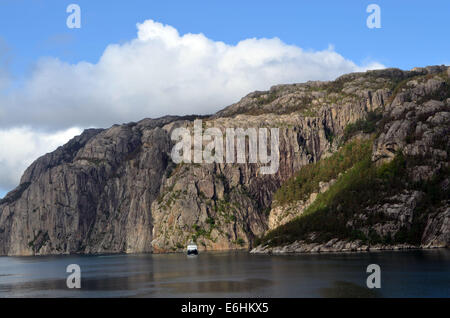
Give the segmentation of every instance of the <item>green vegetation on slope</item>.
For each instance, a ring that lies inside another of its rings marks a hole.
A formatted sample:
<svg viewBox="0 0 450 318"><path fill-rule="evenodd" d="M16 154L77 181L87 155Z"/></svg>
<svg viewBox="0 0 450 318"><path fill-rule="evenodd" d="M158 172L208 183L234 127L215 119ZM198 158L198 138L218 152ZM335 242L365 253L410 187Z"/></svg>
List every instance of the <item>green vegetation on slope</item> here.
<svg viewBox="0 0 450 318"><path fill-rule="evenodd" d="M408 182L407 171L407 164L414 162L414 158L404 158L403 154L398 154L392 161L377 167L370 159L370 152L366 152L364 156L350 169L332 185L328 191L318 195L317 199L307 208L301 216L271 231L261 239L257 240L256 244L267 244L274 246L291 243L297 240L310 241L310 234L315 232L314 242L324 243L333 238L348 239L358 239L370 244L396 244L400 243L419 244L424 230L428 213L434 209L443 199L448 198L448 193L439 185L449 174L449 168L443 168L432 180L415 184ZM372 212L367 214L367 218L356 218L367 207L382 203L387 198L406 189L423 191L423 198L414 211L414 218L410 228L402 228L393 236L380 237L373 229L366 235L359 229L365 226L369 227L377 223L389 221L389 219L385 214ZM322 164L327 165L329 159L325 159ZM348 221L353 221L350 227Z"/></svg>
<svg viewBox="0 0 450 318"><path fill-rule="evenodd" d="M345 145L330 157L313 164L305 166L296 174L285 182L277 191L274 195L274 201L276 205L284 205L296 201L308 199L311 193L315 192L319 192L319 183L328 181L337 178L339 174L344 172L356 164L369 156L371 152L371 140L355 140Z"/></svg>
<svg viewBox="0 0 450 318"><path fill-rule="evenodd" d="M381 195L383 186L387 191L387 187L392 188L398 183L397 179L401 176L404 169L404 159L399 156L392 162L377 169L371 162L370 157L370 151L366 151L365 155L346 172L336 183L332 185L328 191L318 195L317 199L307 208L301 216L286 224L271 231L262 239L261 243L269 243L274 246L293 242L296 240L307 240L310 233L315 232L319 233L319 237L314 240L318 242L325 242L333 238L347 238L358 233L351 233L351 230L347 227L347 223L354 215L362 212L362 208L371 204L375 204ZM327 165L327 159L325 159L322 164Z"/></svg>

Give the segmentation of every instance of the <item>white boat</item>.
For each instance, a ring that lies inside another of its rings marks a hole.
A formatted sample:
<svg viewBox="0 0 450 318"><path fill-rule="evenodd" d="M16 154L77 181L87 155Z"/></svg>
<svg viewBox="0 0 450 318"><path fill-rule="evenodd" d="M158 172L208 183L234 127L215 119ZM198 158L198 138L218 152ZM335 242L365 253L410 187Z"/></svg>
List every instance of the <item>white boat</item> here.
<svg viewBox="0 0 450 318"><path fill-rule="evenodd" d="M187 255L198 255L198 249L196 244L194 243L189 243L187 247Z"/></svg>

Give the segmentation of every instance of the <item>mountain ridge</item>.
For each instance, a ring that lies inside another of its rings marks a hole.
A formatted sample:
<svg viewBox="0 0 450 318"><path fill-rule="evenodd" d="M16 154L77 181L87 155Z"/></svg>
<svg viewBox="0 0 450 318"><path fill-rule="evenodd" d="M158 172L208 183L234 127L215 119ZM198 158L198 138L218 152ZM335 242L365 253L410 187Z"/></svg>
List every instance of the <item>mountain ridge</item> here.
<svg viewBox="0 0 450 318"><path fill-rule="evenodd" d="M273 194L305 166L319 162L341 149L345 138L355 139L359 133L363 139L376 133L370 157L373 162L387 163L393 160L398 151L429 156L418 165L417 173L427 177L436 173L431 167L435 164L448 165L448 148L434 148L438 144L448 145L449 107L449 68L445 66L432 66L408 71L392 69L346 74L333 81L273 86L269 91L250 93L239 101L210 116L168 116L99 129L88 129L55 151L36 160L24 173L19 186L0 200L0 255L24 255L168 252L183 251L187 241L194 239L202 250L223 250L255 247L271 230L283 224L269 221L283 215L273 204ZM259 164L176 164L169 158L174 143L170 137L172 130L180 127L191 128L195 118L202 119L206 128L251 127L277 127L280 131L280 168L275 175L263 176L258 174ZM443 212L429 219L425 231L435 241L422 246L449 246L449 207L443 203ZM259 245L255 252L304 251L319 251L322 243L296 240L294 246L279 248ZM364 122L371 113L379 114L375 131L364 131ZM321 180L323 193L333 186L331 180ZM300 216L307 207L303 207L285 224ZM374 228L385 231L387 227L374 224ZM355 242L339 240L344 247ZM356 123L358 127L349 129L349 125ZM305 244L314 245L311 249L304 248ZM394 225L392 231L400 231Z"/></svg>

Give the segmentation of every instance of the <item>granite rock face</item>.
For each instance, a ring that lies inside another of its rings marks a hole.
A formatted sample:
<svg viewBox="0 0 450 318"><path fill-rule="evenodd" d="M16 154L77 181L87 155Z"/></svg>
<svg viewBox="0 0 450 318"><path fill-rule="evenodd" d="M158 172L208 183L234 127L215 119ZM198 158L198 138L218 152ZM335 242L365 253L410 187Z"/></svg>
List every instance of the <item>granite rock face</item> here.
<svg viewBox="0 0 450 318"><path fill-rule="evenodd" d="M390 238L396 235L406 236L417 230L417 220L419 214L425 212L427 217L418 228L424 228L418 245L392 243L369 245L359 240L335 238L325 242L317 242L318 233L310 233L308 240L301 240L281 246L260 245L253 249L253 253L289 253L365 251L372 250L445 247L450 246L449 204L450 200L449 156L450 146L450 91L448 69L427 68L432 72L418 75L410 79L403 79L396 87L389 102L384 106L379 126L379 132L373 142L372 161L378 165L392 161L399 153L408 161L407 176L410 183L416 185L417 190L405 190L387 194L381 202L367 207L348 222L347 226L361 232L365 236L375 235L382 238ZM313 203L317 193L312 193L310 200L290 203L286 205L274 205L269 214L269 229L273 229L301 215ZM419 187L424 184L433 184L439 191L433 190L429 193L446 193L441 201L433 206L428 205L424 193ZM357 226L369 218L376 218L381 216L379 221L375 220L368 226ZM424 68L415 71L423 72ZM331 184L337 180L330 180Z"/></svg>
<svg viewBox="0 0 450 318"><path fill-rule="evenodd" d="M218 163L201 164L187 163L174 164L170 156L175 142L171 139L172 130L181 127L192 129L193 121L199 116L179 117L171 116L115 126L108 129L88 129L57 150L38 159L25 171L19 186L0 201L0 255L24 255L165 252L182 251L190 240L195 240L201 250L216 250L248 248L252 246L255 238L301 213L300 207L291 214L271 209L273 193L291 176L303 166L327 157L336 150L348 124L365 118L370 111L382 112L387 119L386 127L374 143L373 161L388 161L398 149L411 153L421 153L427 158L417 170L417 178L429 178L438 165L448 164L448 148L434 146L439 138L448 143L449 99L439 98L447 94L448 82L440 75L448 69L442 66L403 71L394 69L344 75L335 81L273 86L268 92L254 92L214 115L202 117L204 128L216 127L223 131L227 128L279 128L279 170L274 175L263 175L259 172L260 164L242 163L238 164ZM448 203L443 203L442 208L430 217L423 239L424 244L434 245L438 242L448 242ZM390 206L389 211L407 216L408 206L399 212ZM398 84L407 83L399 91Z"/></svg>

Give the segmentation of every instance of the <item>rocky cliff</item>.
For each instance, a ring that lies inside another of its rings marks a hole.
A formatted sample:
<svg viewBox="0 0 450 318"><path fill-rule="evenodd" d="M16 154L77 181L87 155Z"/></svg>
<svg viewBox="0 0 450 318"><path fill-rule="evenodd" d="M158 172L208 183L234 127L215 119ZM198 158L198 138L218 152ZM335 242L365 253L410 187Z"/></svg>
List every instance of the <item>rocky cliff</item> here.
<svg viewBox="0 0 450 318"><path fill-rule="evenodd" d="M379 166L392 161L400 151L409 162L410 183L431 180L448 168L449 132L449 76L447 67L437 66L405 71L390 69L345 75L334 81L273 86L269 91L251 93L238 102L211 116L202 117L204 129L215 127L220 128L279 127L280 166L276 174L268 175L259 174L260 164L243 163L175 164L170 157L174 142L171 138L172 130L182 127L191 128L197 116L149 119L104 129L87 130L57 150L38 159L25 171L19 186L0 201L0 255L34 255L80 253L126 253L182 251L189 240L195 240L201 249L212 250L246 248L263 243L258 250L274 249L278 240L262 239L273 231L296 221L320 196L330 192L353 167L346 169L312 188L305 199L295 199L280 205L273 196L300 171L330 158L347 144L359 138L371 141L370 161ZM367 233L373 229L379 235L411 232L411 217L428 196L428 192L402 184L397 192L388 194L348 220L347 226L358 233ZM433 202L433 211L427 212L425 225L420 228L422 245L449 245L448 176L435 182L447 195ZM307 239L279 240L285 246L323 243L314 241L318 231L311 231ZM385 213L392 216L389 222L355 222L371 214ZM339 236L329 238L341 242L348 238ZM367 119L372 116L377 119L367 125Z"/></svg>
<svg viewBox="0 0 450 318"><path fill-rule="evenodd" d="M325 158L318 164L305 167L277 190L269 217L269 230L259 242L253 253L335 252L342 251L368 251L366 250L448 247L450 243L450 169L449 162L450 140L450 71L443 68L427 68L428 72L401 80L395 87L389 100L378 115L369 116L363 121L348 125L342 140L343 145L331 158ZM334 173L328 173L327 166L335 169ZM355 159L359 153L361 157L349 162L349 158ZM338 164L348 160L349 165ZM420 72L424 69L415 69Z"/></svg>

